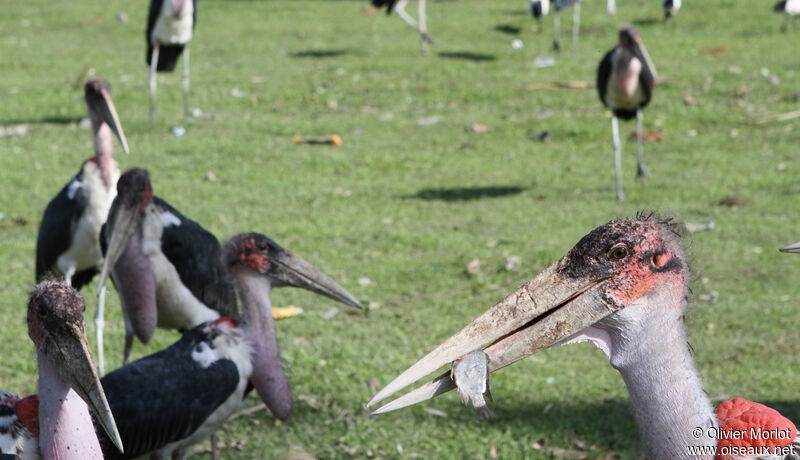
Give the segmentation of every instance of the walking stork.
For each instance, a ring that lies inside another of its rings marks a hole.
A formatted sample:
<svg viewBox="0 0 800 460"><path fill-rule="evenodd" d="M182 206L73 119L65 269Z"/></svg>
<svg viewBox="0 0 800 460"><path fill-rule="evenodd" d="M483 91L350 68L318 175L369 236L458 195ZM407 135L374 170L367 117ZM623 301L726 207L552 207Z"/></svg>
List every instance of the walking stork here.
<svg viewBox="0 0 800 460"><path fill-rule="evenodd" d="M196 0L151 0L149 10L146 34L147 50L146 61L150 68L150 107L149 118L152 125L155 112L155 101L157 81L157 72L170 72L174 70L179 57L183 54L183 87L184 113L187 118L190 114L189 103L190 71L189 46L196 23L197 7Z"/></svg>
<svg viewBox="0 0 800 460"><path fill-rule="evenodd" d="M713 459L715 446L722 459L734 447L754 448L760 445L786 452L793 442L800 448L796 427L775 411L765 406L738 398L723 403L714 411L695 367L684 324L689 278L687 259L674 224L648 216L640 216L609 222L586 235L561 259L501 301L404 372L372 398L368 406L375 404L461 356L480 348L489 356L489 370L495 371L549 347L570 343L591 342L608 356L611 366L619 371L627 387L634 409L647 459ZM394 410L441 395L455 387L448 372L377 410L376 414ZM779 429L783 437L741 439L741 430L750 433L750 427L766 430Z"/></svg>
<svg viewBox="0 0 800 460"><path fill-rule="evenodd" d="M186 330L221 316L237 317L235 286L229 270L223 266L219 242L211 233L153 194L147 170L134 168L124 173L118 183L118 195L114 202L101 238L106 256L102 268L98 289L97 334L99 363L103 367L102 338L105 283L110 273L120 295L126 327L124 362L129 358L134 335L144 343L148 342L157 327L169 329ZM313 266L270 240L259 241L269 250L268 264L274 265L274 269L267 274L272 277L272 288L289 286L303 288L345 304L360 308L360 304L351 294Z"/></svg>
<svg viewBox="0 0 800 460"><path fill-rule="evenodd" d="M405 9L410 0L371 0L372 5L376 8L380 9L386 6L387 10L387 15L391 14L393 10L412 28L420 34L422 53L428 54L428 44L433 45L437 42L428 33L426 18L426 0L418 0L418 21L409 15Z"/></svg>
<svg viewBox="0 0 800 460"><path fill-rule="evenodd" d="M292 408L291 392L281 364L269 297L270 290L282 281L299 276L286 257L291 257L266 236L253 233L235 235L225 246L223 257L226 269L231 274L242 301L242 316L239 321L223 316L192 328L176 343L164 350L126 365L104 376L102 380L113 413L120 422L118 426L126 451L124 455L114 455L110 445L106 445L107 459L148 457L165 458L170 455L180 459L187 448L214 433L234 413L241 408L244 396L254 388L272 413L280 419L288 419Z"/></svg>
<svg viewBox="0 0 800 460"><path fill-rule="evenodd" d="M773 10L777 13L785 13L785 17L784 22L781 29L785 33L788 29L788 25L791 17L800 17L800 0L782 0L775 4Z"/></svg>
<svg viewBox="0 0 800 460"><path fill-rule="evenodd" d="M621 143L618 118L625 120L636 118L636 126L638 157L637 177L644 181L648 173L644 165L642 130L643 119L642 110L650 101L657 77L655 69L636 29L629 26L619 29L619 44L605 55L599 65L597 73L597 88L601 102L613 112L611 121L618 202L623 200L621 154Z"/></svg>
<svg viewBox="0 0 800 460"><path fill-rule="evenodd" d="M91 281L103 260L98 238L100 229L106 220L112 201L116 194L116 182L120 175L118 167L112 156L112 135L116 135L124 151L128 153L128 145L111 97L111 85L101 77L85 82L84 91L94 138L95 155L84 162L76 175L47 205L38 232L36 251L36 278L37 282L53 275L62 276L66 283L79 289Z"/></svg>
<svg viewBox="0 0 800 460"><path fill-rule="evenodd" d="M553 49L560 52L560 11L570 6L573 6L573 27L572 36L573 42L572 47L573 57L577 53L580 25L580 0L529 0L530 12L541 24L542 17L550 13L551 3L554 10L554 28Z"/></svg>
<svg viewBox="0 0 800 460"><path fill-rule="evenodd" d="M103 456L93 423L110 441L110 451L123 451L122 443L111 411L94 366L84 330L84 300L75 289L56 281L45 281L37 286L30 295L27 315L28 333L36 349L39 375L38 380L38 394L21 399L11 392L0 392L0 454L14 454L24 459L102 460Z"/></svg>

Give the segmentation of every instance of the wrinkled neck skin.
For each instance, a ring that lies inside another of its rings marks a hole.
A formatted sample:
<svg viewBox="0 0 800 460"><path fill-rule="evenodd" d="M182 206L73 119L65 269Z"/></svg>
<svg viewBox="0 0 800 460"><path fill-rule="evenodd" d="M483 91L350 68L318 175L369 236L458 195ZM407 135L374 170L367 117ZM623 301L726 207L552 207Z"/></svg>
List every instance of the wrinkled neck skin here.
<svg viewBox="0 0 800 460"><path fill-rule="evenodd" d="M95 115L90 115L90 118L94 135L95 155L94 160L101 172L103 181L108 189L115 187L113 180L114 171L117 167L112 157L113 139L113 134L109 125L101 121L96 120Z"/></svg>
<svg viewBox="0 0 800 460"><path fill-rule="evenodd" d="M40 351L38 357L39 378L38 383L39 415L40 432L39 443L42 460L72 460L103 459L102 451L98 442L87 406L81 398L64 383L57 371Z"/></svg>
<svg viewBox="0 0 800 460"><path fill-rule="evenodd" d="M608 355L611 365L621 373L627 387L636 416L647 458L658 459L685 459L714 458L710 454L706 457L688 454L688 446L703 445L713 446L717 443L709 434L709 429L717 424L710 401L704 390L690 351L682 316L686 305L685 292L671 293L672 289L655 287L650 296L638 299L623 310L603 320L584 333L582 339L592 341ZM703 435L697 440L693 435L693 429L702 428Z"/></svg>
<svg viewBox="0 0 800 460"><path fill-rule="evenodd" d="M249 340L253 350L253 372L251 380L261 398L273 414L280 419L285 420L290 416L292 408L292 398L288 382L282 367L269 296L271 285L269 279L245 269L237 268L233 272L242 302L243 319Z"/></svg>

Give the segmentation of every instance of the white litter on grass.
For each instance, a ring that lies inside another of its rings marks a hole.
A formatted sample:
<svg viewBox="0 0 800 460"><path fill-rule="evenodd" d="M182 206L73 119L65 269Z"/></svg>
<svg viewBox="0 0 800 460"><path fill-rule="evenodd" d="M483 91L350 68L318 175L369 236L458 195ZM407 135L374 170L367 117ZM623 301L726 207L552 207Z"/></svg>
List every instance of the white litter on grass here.
<svg viewBox="0 0 800 460"><path fill-rule="evenodd" d="M177 126L172 128L172 134L176 137L181 137L185 135L187 130L183 127L181 126Z"/></svg>
<svg viewBox="0 0 800 460"><path fill-rule="evenodd" d="M548 56L537 56L534 60L534 66L538 68L550 67L555 65L555 58Z"/></svg>
<svg viewBox="0 0 800 460"><path fill-rule="evenodd" d="M338 314L338 308L334 307L322 313L322 318L326 320L328 320L332 318Z"/></svg>
<svg viewBox="0 0 800 460"><path fill-rule="evenodd" d="M512 48L515 49L521 49L523 46L524 45L522 40L518 39L514 39L511 43Z"/></svg>

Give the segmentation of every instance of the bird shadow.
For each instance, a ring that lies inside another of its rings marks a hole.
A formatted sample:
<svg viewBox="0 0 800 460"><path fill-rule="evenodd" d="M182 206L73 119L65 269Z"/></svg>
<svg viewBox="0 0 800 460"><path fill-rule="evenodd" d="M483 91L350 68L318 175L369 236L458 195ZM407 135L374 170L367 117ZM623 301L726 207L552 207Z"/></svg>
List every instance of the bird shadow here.
<svg viewBox="0 0 800 460"><path fill-rule="evenodd" d="M655 25L660 23L664 20L654 18L650 17L652 18L641 18L635 19L632 21L633 25L640 27L646 27Z"/></svg>
<svg viewBox="0 0 800 460"><path fill-rule="evenodd" d="M329 58L342 56L349 53L349 51L341 49L310 49L294 52L289 54L290 57L295 58Z"/></svg>
<svg viewBox="0 0 800 460"><path fill-rule="evenodd" d="M418 199L428 201L444 201L449 202L464 201L468 201L491 198L496 198L520 194L528 189L528 187L512 186L482 186L480 187L431 188L423 189L412 195L406 195L402 197L405 199Z"/></svg>
<svg viewBox="0 0 800 460"><path fill-rule="evenodd" d="M16 125L23 124L31 124L35 125L52 124L58 125L79 124L86 116L48 116L46 117L23 119L12 119L0 120L0 126Z"/></svg>
<svg viewBox="0 0 800 460"><path fill-rule="evenodd" d="M520 27L508 24L501 24L494 27L494 30L505 34L512 35L516 35L520 33L522 29Z"/></svg>
<svg viewBox="0 0 800 460"><path fill-rule="evenodd" d="M497 56L491 54L470 52L470 51L445 51L437 53L440 58L451 59L466 60L476 62L482 62L495 61Z"/></svg>

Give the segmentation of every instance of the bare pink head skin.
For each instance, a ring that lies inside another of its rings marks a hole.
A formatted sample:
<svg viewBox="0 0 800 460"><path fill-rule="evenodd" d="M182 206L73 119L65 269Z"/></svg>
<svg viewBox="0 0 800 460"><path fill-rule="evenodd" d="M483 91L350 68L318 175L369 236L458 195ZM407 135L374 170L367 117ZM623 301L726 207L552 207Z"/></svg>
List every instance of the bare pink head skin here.
<svg viewBox="0 0 800 460"><path fill-rule="evenodd" d="M30 296L28 307L28 333L36 348L39 372L38 387L39 411L39 446L43 458L64 460L103 459L102 451L96 436L90 411L118 448L122 451L122 444L112 415L98 377L84 332L84 300L76 290L60 282L46 281L36 286Z"/></svg>
<svg viewBox="0 0 800 460"><path fill-rule="evenodd" d="M291 415L292 399L289 384L282 367L274 323L271 313L271 303L269 295L272 288L287 286L303 288L356 308L361 308L360 304L351 294L309 263L286 250L264 235L256 233L246 233L233 236L225 246L223 255L225 264L236 280L237 288L242 301L243 319L253 351L253 373L251 380L261 398L273 414L280 419L286 419Z"/></svg>
<svg viewBox="0 0 800 460"><path fill-rule="evenodd" d="M580 342L591 342L607 355L612 366L620 372L628 389L649 458L687 458L688 445L715 445L715 439L693 437L695 427L711 427L717 423L712 408L693 363L683 322L687 296L689 273L685 255L674 224L647 214L608 222L585 236L561 259L491 308L404 372L372 398L369 407L473 350L482 349L489 357L490 371L495 371L551 346ZM454 385L446 373L432 381L383 406L373 413L389 412L435 397L452 389Z"/></svg>
<svg viewBox="0 0 800 460"><path fill-rule="evenodd" d="M85 99L94 136L95 156L89 160L96 163L103 174L103 179L107 188L111 189L114 185L112 181L112 171L117 168L112 158L113 148L113 134L117 137L125 153L129 152L127 141L110 93L111 85L107 80L100 78L95 78L87 81L84 86Z"/></svg>

